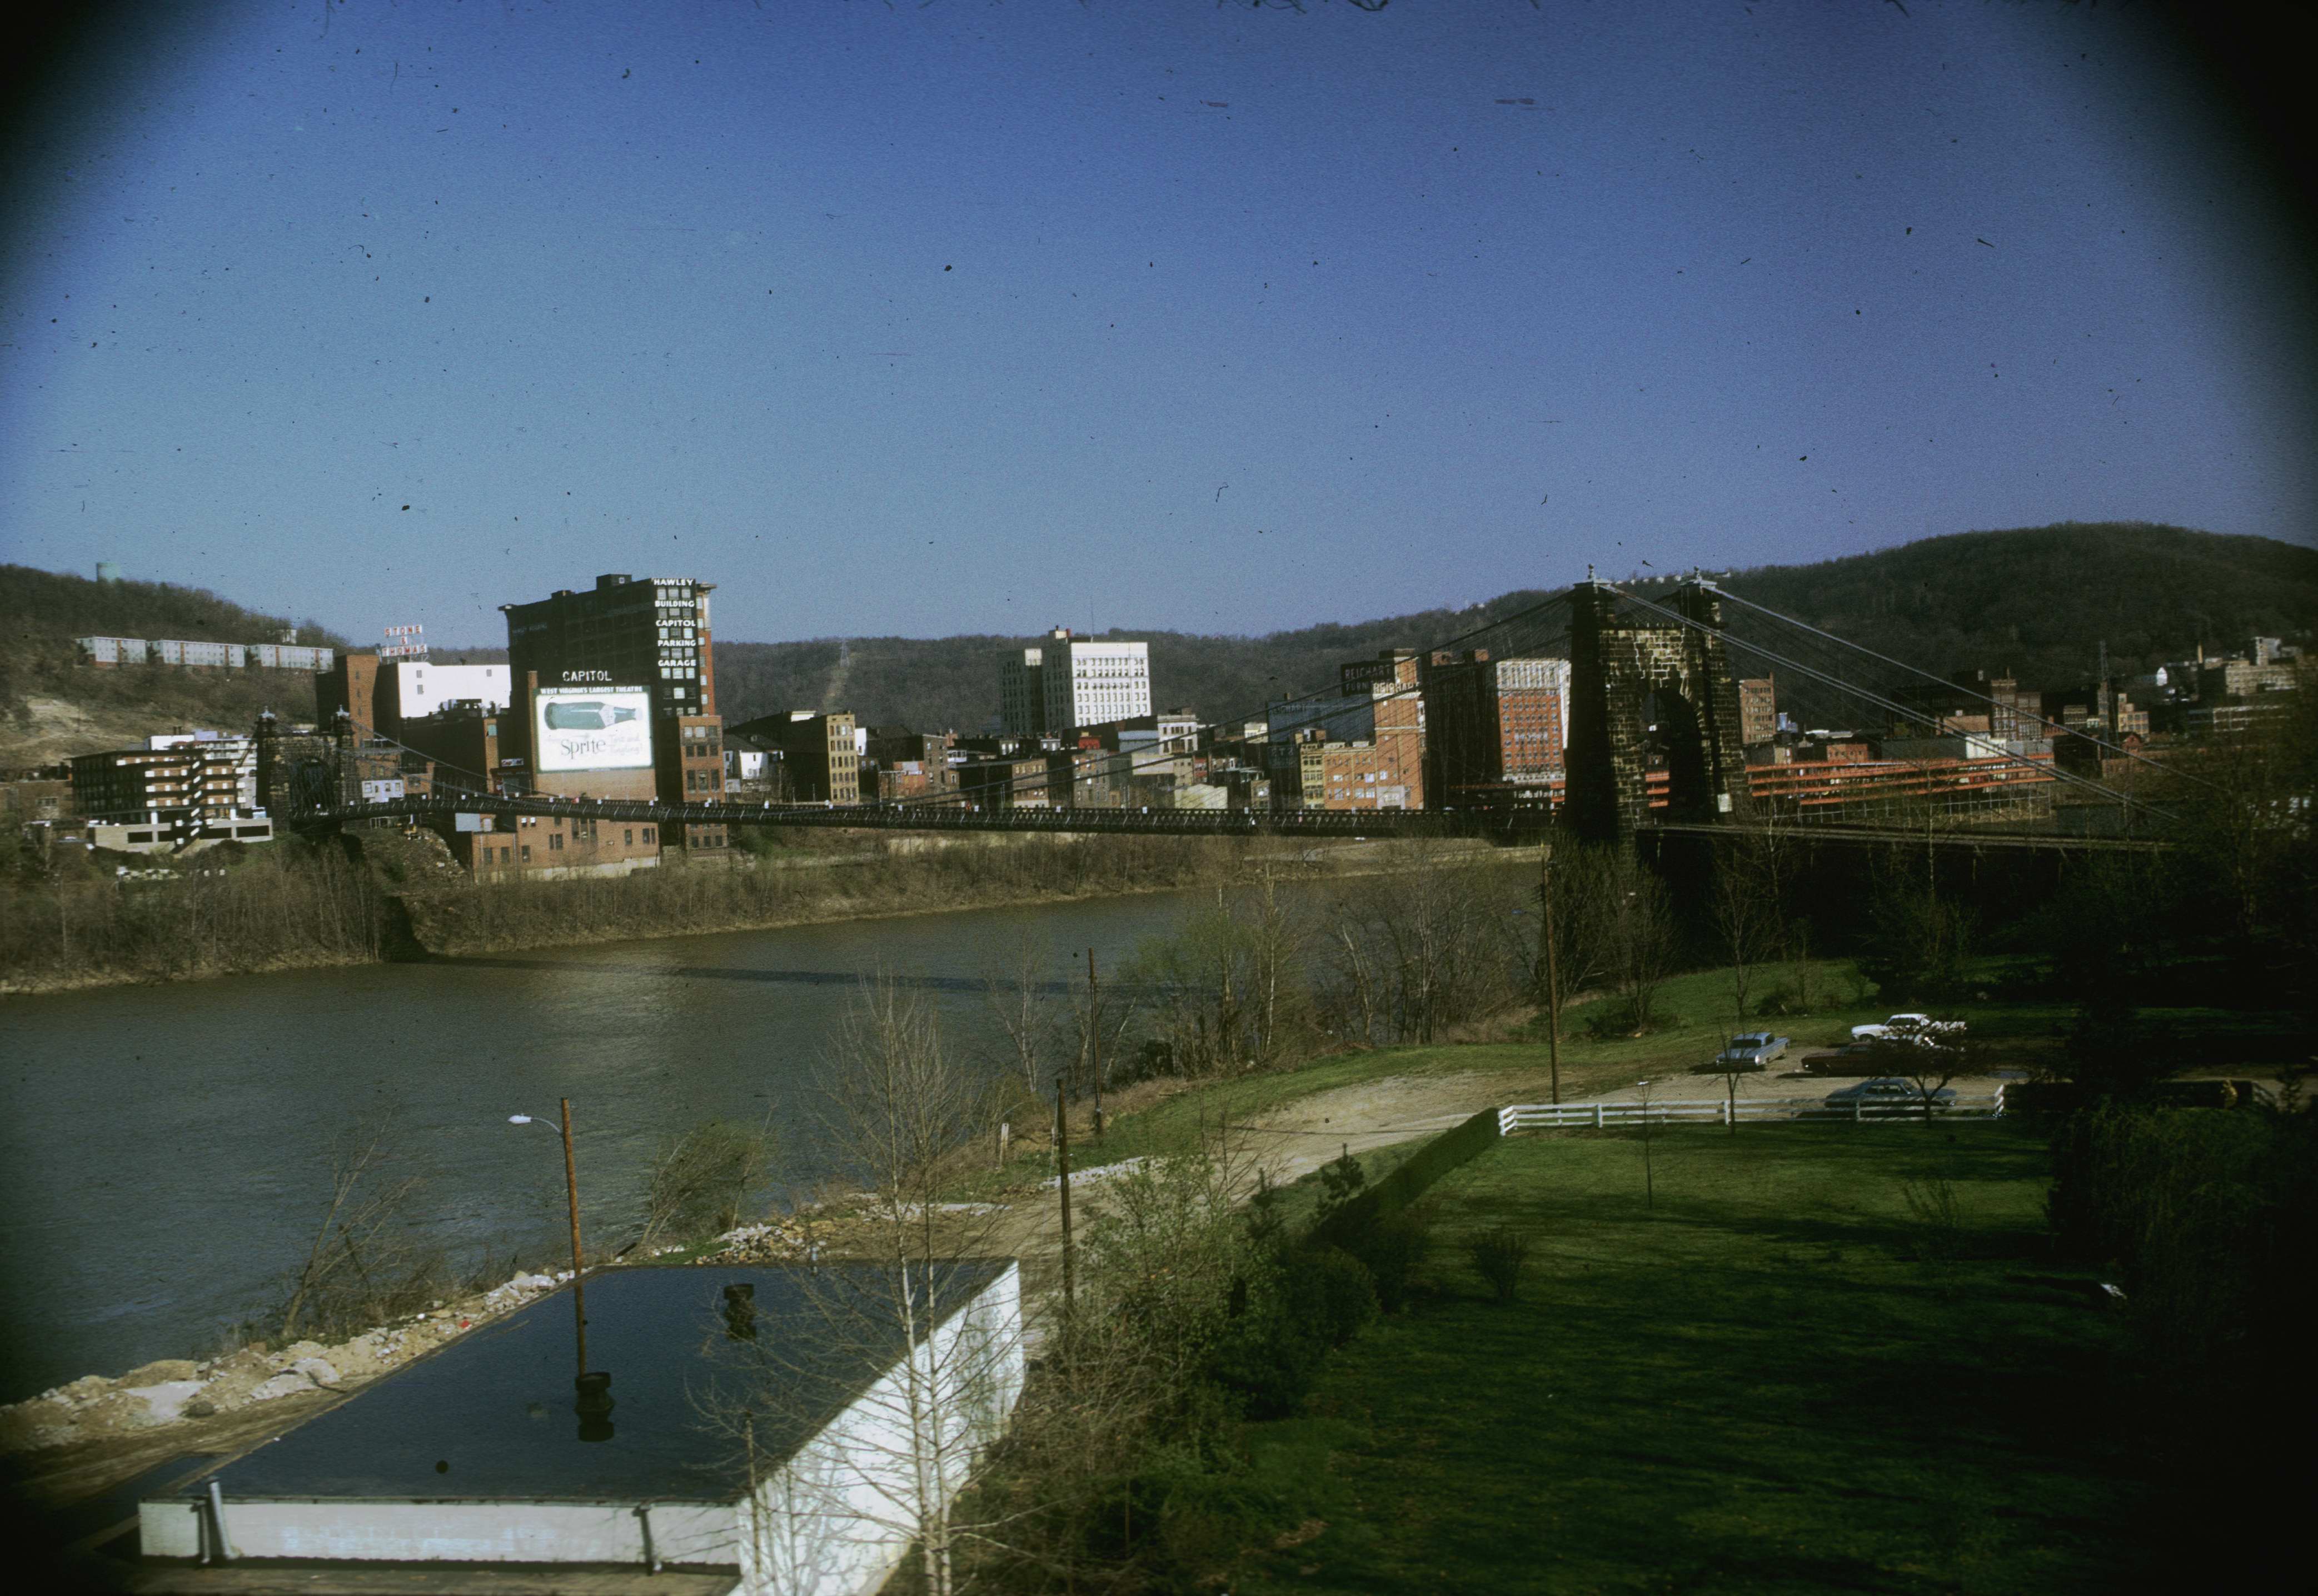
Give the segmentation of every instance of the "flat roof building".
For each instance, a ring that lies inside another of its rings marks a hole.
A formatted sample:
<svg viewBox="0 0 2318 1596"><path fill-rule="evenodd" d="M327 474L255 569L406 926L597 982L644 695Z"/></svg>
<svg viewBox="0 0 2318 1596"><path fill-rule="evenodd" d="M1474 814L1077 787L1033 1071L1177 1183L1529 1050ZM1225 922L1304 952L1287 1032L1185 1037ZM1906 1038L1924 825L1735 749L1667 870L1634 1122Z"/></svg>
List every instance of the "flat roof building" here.
<svg viewBox="0 0 2318 1596"><path fill-rule="evenodd" d="M139 1546L144 1556L190 1559L226 1551L246 1573L297 1558L313 1581L316 1565L429 1564L442 1589L456 1589L459 1566L589 1565L727 1573L748 1596L805 1590L863 1596L878 1589L912 1547L909 1526L952 1499L1007 1428L1024 1378L1019 1268L1010 1260L966 1260L911 1267L912 1323L904 1322L877 1266L610 1268L586 1278L585 1370L578 1367L570 1286L387 1376L345 1402L182 1488L139 1503Z"/></svg>

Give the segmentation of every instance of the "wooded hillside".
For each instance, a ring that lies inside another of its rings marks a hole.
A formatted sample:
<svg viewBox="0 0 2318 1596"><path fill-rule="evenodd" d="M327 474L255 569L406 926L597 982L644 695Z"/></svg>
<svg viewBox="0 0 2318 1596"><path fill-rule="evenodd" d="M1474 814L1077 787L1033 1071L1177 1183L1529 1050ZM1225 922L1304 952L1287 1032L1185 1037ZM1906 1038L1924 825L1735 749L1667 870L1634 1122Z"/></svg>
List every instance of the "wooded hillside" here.
<svg viewBox="0 0 2318 1596"><path fill-rule="evenodd" d="M2104 641L2115 672L2134 674L2197 650L2240 650L2253 633L2308 640L2318 611L2318 550L2261 538L2221 535L2145 524L2069 524L2044 528L1957 533L1832 561L1738 569L1721 580L1730 592L1944 676L1978 668L2011 671L2024 685L2055 691L2090 680ZM978 731L996 710L999 652L1035 640L967 635L937 640L877 638L755 644L720 640L715 649L720 706L729 722L789 708L849 708L866 723ZM1122 628L1100 635L1148 640L1158 708L1191 707L1206 719L1261 713L1267 700L1332 685L1340 664L1391 646L1428 647L1477 631L1539 602L1544 593L1524 588L1462 612L1439 609L1245 638ZM1770 643L1774 628L1731 606L1733 634ZM1750 674L1765 668L1740 653L1739 666Z"/></svg>
<svg viewBox="0 0 2318 1596"><path fill-rule="evenodd" d="M90 578L0 564L0 767L31 766L75 754L128 745L153 732L195 726L245 730L262 708L271 706L288 718L309 719L316 709L311 672L270 670L182 670L151 666L99 670L84 664L73 639L92 635L252 643L277 641L292 622L253 612L206 590L137 580L100 584ZM310 620L297 623L301 642L343 649L345 641Z"/></svg>
<svg viewBox="0 0 2318 1596"><path fill-rule="evenodd" d="M2262 538L2220 535L2148 524L2066 524L2041 528L1956 533L1827 562L1739 569L1721 579L1729 592L1932 671L2008 670L2027 686L2056 690L2089 681L2103 641L2116 673L2133 674L2197 650L2239 650L2256 633L2309 642L2318 607L2318 550ZM79 752L133 722L157 731L181 721L240 726L265 702L295 715L311 713L310 683L291 696L280 673L96 672L74 666L70 638L89 632L249 641L278 634L286 623L198 590L143 582L101 586L85 578L0 566L0 733L17 762L56 758L54 730L77 713ZM864 724L979 731L996 712L999 653L1033 639L971 634L937 639L887 637L754 643L720 638L715 648L719 707L729 722L793 708L849 708ZM1340 664L1391 647L1434 647L1460 637L1500 649L1533 643L1523 632L1486 630L1546 596L1524 588L1460 612L1439 609L1248 638L1125 628L1101 634L1150 641L1157 708L1190 707L1207 720L1261 713L1269 700L1332 686ZM1733 637L1784 648L1776 628L1730 605ZM1843 704L1804 707L1810 695L1782 679L1782 701L1842 724ZM441 660L505 659L503 649L436 650ZM1747 675L1771 668L1740 650L1733 652ZM337 642L309 623L301 636ZM1666 578L1638 589L1662 592Z"/></svg>

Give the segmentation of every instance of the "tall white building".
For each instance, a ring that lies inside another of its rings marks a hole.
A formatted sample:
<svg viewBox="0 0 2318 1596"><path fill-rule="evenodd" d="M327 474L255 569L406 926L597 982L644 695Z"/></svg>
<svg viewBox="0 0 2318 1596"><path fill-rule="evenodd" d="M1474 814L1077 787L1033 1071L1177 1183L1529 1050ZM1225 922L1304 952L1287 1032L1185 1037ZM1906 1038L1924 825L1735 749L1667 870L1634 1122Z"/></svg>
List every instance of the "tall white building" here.
<svg viewBox="0 0 2318 1596"><path fill-rule="evenodd" d="M1045 731L1061 736L1076 728L1126 720L1153 713L1147 641L1076 640L1067 629L1058 628L1040 645Z"/></svg>
<svg viewBox="0 0 2318 1596"><path fill-rule="evenodd" d="M1039 645L1008 650L1001 658L1001 731L1023 736L1065 735L1080 727L1109 723L1152 713L1148 643L1076 639L1067 628L1056 628Z"/></svg>

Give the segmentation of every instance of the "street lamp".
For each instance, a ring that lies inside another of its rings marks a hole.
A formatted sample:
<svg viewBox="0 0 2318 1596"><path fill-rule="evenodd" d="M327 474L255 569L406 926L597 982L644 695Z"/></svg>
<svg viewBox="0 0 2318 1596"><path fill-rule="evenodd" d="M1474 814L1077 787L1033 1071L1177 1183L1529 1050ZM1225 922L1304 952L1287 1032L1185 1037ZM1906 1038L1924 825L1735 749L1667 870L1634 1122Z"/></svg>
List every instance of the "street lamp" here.
<svg viewBox="0 0 2318 1596"><path fill-rule="evenodd" d="M606 1418L614 1404L608 1394L610 1374L588 1371L584 1298L584 1265L569 1098L559 1098L561 1127L566 1174L572 1262L577 1367L574 1385L579 1394L576 1407L581 1417L580 1438L591 1440L609 1439L613 1429ZM544 1117L517 1113L508 1118L514 1125L549 1124Z"/></svg>

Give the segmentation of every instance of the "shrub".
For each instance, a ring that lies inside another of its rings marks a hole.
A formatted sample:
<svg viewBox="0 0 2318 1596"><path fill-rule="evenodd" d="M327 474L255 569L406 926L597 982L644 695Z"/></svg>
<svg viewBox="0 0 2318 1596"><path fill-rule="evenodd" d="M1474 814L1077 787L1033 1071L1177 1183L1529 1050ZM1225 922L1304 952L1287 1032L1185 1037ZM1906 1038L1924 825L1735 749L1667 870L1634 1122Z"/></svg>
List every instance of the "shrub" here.
<svg viewBox="0 0 2318 1596"><path fill-rule="evenodd" d="M1955 1183L1945 1175L1936 1175L1923 1179L1903 1179L1900 1182L1901 1197L1915 1224L1918 1254L1927 1262L1943 1262L1955 1256L1961 1249L1964 1230Z"/></svg>
<svg viewBox="0 0 2318 1596"><path fill-rule="evenodd" d="M738 1225L749 1188L761 1176L768 1155L768 1138L763 1134L726 1121L707 1121L679 1136L665 1140L655 1158L646 1195L643 1232L638 1245L646 1248L669 1241L694 1242L722 1233Z"/></svg>
<svg viewBox="0 0 2318 1596"><path fill-rule="evenodd" d="M1468 1250L1476 1269L1490 1287L1495 1299L1502 1303L1511 1303L1517 1299L1521 1276L1532 1250L1527 1237L1510 1226L1497 1226L1469 1240Z"/></svg>
<svg viewBox="0 0 2318 1596"><path fill-rule="evenodd" d="M1604 1000L1593 1006L1583 1028L1595 1039L1604 1041L1632 1038L1650 1028L1651 1019L1647 1012L1638 1014L1635 1003L1624 999Z"/></svg>
<svg viewBox="0 0 2318 1596"><path fill-rule="evenodd" d="M1410 1210L1377 1222L1346 1242L1345 1249L1367 1269L1382 1313L1399 1313L1406 1305L1413 1275L1431 1247L1431 1216L1420 1210Z"/></svg>
<svg viewBox="0 0 2318 1596"><path fill-rule="evenodd" d="M1343 1249L1330 1247L1307 1255L1309 1268L1316 1278L1323 1321L1330 1345L1345 1345L1379 1315L1380 1310L1376 1284L1367 1266Z"/></svg>

